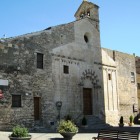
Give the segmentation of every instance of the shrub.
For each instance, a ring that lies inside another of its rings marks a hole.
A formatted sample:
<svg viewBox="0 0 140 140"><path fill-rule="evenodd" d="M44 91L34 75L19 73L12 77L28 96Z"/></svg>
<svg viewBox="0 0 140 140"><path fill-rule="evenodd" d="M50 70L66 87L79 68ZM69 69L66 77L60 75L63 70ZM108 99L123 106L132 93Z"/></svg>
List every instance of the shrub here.
<svg viewBox="0 0 140 140"><path fill-rule="evenodd" d="M121 116L120 119L120 124L123 124L123 116Z"/></svg>
<svg viewBox="0 0 140 140"><path fill-rule="evenodd" d="M28 129L24 127L22 127L18 125L14 127L13 127L11 136L14 137L28 137L29 135Z"/></svg>
<svg viewBox="0 0 140 140"><path fill-rule="evenodd" d="M129 118L131 124L132 122L133 124L133 118L132 114Z"/></svg>
<svg viewBox="0 0 140 140"><path fill-rule="evenodd" d="M82 125L87 125L87 121L85 117L85 115L82 120Z"/></svg>
<svg viewBox="0 0 140 140"><path fill-rule="evenodd" d="M59 133L65 133L70 132L77 133L78 132L78 128L76 126L72 121L68 120L61 120L59 123L57 130Z"/></svg>
<svg viewBox="0 0 140 140"><path fill-rule="evenodd" d="M66 121L70 120L71 122L72 119L70 115L66 115L65 118Z"/></svg>

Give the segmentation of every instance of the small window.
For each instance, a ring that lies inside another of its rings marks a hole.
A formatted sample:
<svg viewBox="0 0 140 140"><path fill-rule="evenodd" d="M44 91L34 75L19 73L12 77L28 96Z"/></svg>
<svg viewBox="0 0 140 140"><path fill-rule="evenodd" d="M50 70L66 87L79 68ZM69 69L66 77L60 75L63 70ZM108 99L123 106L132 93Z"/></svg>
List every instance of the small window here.
<svg viewBox="0 0 140 140"><path fill-rule="evenodd" d="M108 80L111 80L111 74L108 74Z"/></svg>
<svg viewBox="0 0 140 140"><path fill-rule="evenodd" d="M64 37L61 33L60 38L61 45L62 43L63 45Z"/></svg>
<svg viewBox="0 0 140 140"><path fill-rule="evenodd" d="M37 68L42 69L43 69L43 54L39 53L37 53Z"/></svg>
<svg viewBox="0 0 140 140"><path fill-rule="evenodd" d="M87 44L88 42L88 38L85 34L84 36L84 39Z"/></svg>
<svg viewBox="0 0 140 140"><path fill-rule="evenodd" d="M21 95L12 95L12 107L21 107Z"/></svg>
<svg viewBox="0 0 140 140"><path fill-rule="evenodd" d="M135 83L135 76L134 72L131 72L131 83Z"/></svg>
<svg viewBox="0 0 140 140"><path fill-rule="evenodd" d="M64 65L63 67L63 71L65 74L69 74L69 66Z"/></svg>
<svg viewBox="0 0 140 140"><path fill-rule="evenodd" d="M113 49L113 59L115 62L115 51Z"/></svg>
<svg viewBox="0 0 140 140"><path fill-rule="evenodd" d="M137 83L137 88L140 89L140 83Z"/></svg>

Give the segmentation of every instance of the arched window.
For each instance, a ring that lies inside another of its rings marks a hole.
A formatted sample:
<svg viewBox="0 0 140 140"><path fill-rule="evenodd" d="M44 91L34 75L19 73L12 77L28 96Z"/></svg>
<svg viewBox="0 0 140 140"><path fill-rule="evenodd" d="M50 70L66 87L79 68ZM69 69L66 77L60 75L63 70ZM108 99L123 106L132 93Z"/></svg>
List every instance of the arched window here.
<svg viewBox="0 0 140 140"><path fill-rule="evenodd" d="M90 17L90 11L87 11L87 16Z"/></svg>
<svg viewBox="0 0 140 140"><path fill-rule="evenodd" d="M86 32L84 35L84 41L89 44L91 40L91 36L89 32Z"/></svg>
<svg viewBox="0 0 140 140"><path fill-rule="evenodd" d="M84 35L84 39L87 44L89 40L87 35Z"/></svg>

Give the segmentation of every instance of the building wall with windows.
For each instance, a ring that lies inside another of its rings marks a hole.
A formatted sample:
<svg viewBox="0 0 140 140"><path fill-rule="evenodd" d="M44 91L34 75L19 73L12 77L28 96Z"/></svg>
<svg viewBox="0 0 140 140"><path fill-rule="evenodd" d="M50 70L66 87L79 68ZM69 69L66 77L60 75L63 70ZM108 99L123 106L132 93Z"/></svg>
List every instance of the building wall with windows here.
<svg viewBox="0 0 140 140"><path fill-rule="evenodd" d="M129 121L130 114L134 115L133 108L133 104L137 102L135 57L131 55L103 48L101 49L100 38L98 6L92 3L85 1L83 1L75 15L77 21L53 27L50 27L41 31L7 39L1 40L0 45L0 88L4 96L5 97L0 96L0 129L10 129L15 124L23 124L31 128L39 124L50 128L57 123L58 120L63 118L69 114L76 121L80 121L80 118L84 115L90 115L94 119L98 118L106 123L113 125L119 124L118 123L120 116L124 116L126 121Z"/></svg>
<svg viewBox="0 0 140 140"><path fill-rule="evenodd" d="M51 51L54 48L61 45L62 43L60 34L65 33L65 39L62 44L65 44L74 41L74 34L73 23L69 23L71 24L62 25L55 27L50 30L48 29L32 34L25 35L13 38L6 39L0 43L0 81L5 80L9 81L7 86L0 85L4 96L0 101L0 110L1 114L0 123L1 123L0 127L4 129L9 128L16 123L20 124L24 124L29 127L35 126L35 120L39 120L43 122L44 125L50 124L51 121L55 121L58 115L56 108L54 97L55 95L55 91L54 87L55 87L52 76L52 58L53 56Z"/></svg>
<svg viewBox="0 0 140 140"><path fill-rule="evenodd" d="M135 62L136 60L136 68L137 82L137 88L138 102L138 108L140 112L140 57L136 56L135 60L136 58Z"/></svg>
<svg viewBox="0 0 140 140"><path fill-rule="evenodd" d="M113 59L116 64L116 74L115 72L116 77L117 87L115 87L118 94L119 95L115 97L118 99L118 104L119 116L123 116L124 117L124 121L127 122L129 118L130 113L131 114L135 116L138 112L138 108L137 107L138 103L137 92L137 77L136 73L135 56L133 55L128 54L121 52L115 51L103 48L103 50L105 50L109 56Z"/></svg>

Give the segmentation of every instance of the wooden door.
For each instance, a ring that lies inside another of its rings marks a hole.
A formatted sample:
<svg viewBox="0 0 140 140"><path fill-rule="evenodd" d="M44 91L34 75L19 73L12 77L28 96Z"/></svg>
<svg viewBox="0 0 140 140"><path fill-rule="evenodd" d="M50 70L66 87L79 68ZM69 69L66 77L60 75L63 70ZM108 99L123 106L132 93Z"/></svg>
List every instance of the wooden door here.
<svg viewBox="0 0 140 140"><path fill-rule="evenodd" d="M40 120L40 115L41 117L40 112L40 97L34 97L34 119L36 120Z"/></svg>
<svg viewBox="0 0 140 140"><path fill-rule="evenodd" d="M92 89L88 88L84 88L83 91L83 111L84 115L92 115Z"/></svg>

